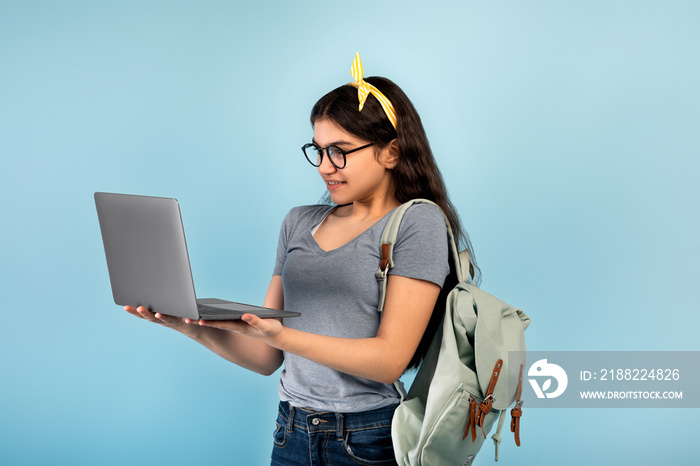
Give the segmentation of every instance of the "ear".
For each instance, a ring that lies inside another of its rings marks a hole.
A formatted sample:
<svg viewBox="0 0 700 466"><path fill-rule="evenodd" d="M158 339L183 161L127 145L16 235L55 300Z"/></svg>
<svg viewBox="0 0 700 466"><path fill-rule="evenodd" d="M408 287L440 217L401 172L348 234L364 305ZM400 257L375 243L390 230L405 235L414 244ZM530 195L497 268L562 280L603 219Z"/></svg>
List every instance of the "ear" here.
<svg viewBox="0 0 700 466"><path fill-rule="evenodd" d="M382 149L382 157L381 159L382 163L386 169L393 169L399 161L399 152L398 143L397 139L393 139L389 144Z"/></svg>

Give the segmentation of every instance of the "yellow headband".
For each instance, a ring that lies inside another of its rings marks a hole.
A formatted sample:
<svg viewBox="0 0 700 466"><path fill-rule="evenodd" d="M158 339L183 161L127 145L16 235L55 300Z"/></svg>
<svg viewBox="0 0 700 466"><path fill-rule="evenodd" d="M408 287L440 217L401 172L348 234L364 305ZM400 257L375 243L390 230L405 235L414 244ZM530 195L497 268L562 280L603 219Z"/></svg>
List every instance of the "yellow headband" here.
<svg viewBox="0 0 700 466"><path fill-rule="evenodd" d="M392 104L386 96L374 86L363 79L363 69L359 53L357 51L352 67L352 76L356 80L348 84L358 87L359 110L361 111L367 98L370 93L374 95L380 103L392 125L396 130L397 126L397 121L395 111Z"/></svg>

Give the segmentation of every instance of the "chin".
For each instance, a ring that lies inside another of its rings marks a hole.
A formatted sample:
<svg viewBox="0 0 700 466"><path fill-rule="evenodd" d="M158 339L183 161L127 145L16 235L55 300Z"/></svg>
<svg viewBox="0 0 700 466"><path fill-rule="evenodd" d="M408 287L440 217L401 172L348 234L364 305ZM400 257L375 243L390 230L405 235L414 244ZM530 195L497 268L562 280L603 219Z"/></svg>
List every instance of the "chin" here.
<svg viewBox="0 0 700 466"><path fill-rule="evenodd" d="M329 197L332 202L337 205L343 205L351 203L353 201L349 200L346 196L341 196L334 193L330 193Z"/></svg>

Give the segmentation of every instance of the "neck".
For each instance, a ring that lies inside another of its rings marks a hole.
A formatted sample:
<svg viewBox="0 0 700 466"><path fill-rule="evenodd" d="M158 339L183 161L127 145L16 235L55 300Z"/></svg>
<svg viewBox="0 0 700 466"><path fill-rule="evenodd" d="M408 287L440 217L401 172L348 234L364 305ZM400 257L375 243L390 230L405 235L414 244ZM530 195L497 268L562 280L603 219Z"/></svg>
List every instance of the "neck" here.
<svg viewBox="0 0 700 466"><path fill-rule="evenodd" d="M359 219L372 218L381 218L389 212L400 205L398 201L394 196L392 191L391 195L386 195L382 196L376 194L369 198L356 200L352 204L348 206L349 210L349 216Z"/></svg>

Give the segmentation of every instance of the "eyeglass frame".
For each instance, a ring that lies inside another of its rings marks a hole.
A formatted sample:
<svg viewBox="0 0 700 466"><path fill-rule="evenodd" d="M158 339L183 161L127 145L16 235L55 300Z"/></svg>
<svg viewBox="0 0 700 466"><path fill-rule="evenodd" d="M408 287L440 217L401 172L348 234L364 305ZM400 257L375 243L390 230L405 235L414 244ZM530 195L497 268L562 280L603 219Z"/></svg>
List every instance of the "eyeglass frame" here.
<svg viewBox="0 0 700 466"><path fill-rule="evenodd" d="M324 151L325 152L331 164L338 169L343 169L347 164L347 160L346 156L351 153L364 149L376 144L374 143L370 143L360 147L350 150L345 150L335 145L330 145L325 147L321 147L314 142L303 145L301 149L304 154L307 161L314 167L318 167L322 164ZM328 156L328 148L334 148L343 156L343 162L342 166L339 166L334 162L332 157ZM314 147L320 154L320 156L318 164L312 162L306 152L306 148Z"/></svg>

